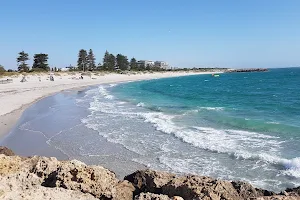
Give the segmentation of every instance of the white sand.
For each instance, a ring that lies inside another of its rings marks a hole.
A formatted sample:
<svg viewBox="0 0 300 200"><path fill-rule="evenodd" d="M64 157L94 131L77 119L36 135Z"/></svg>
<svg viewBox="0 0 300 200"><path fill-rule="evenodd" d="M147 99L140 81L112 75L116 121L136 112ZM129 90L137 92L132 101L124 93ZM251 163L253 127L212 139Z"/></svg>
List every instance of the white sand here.
<svg viewBox="0 0 300 200"><path fill-rule="evenodd" d="M41 98L60 91L82 87L100 84L121 82L152 79L160 78L181 76L199 74L206 74L212 72L165 72L163 73L142 73L133 75L123 74L103 74L88 76L84 76L83 80L79 79L80 75L79 73L62 73L59 75L54 75L54 81L49 81L49 74L39 75L28 75L26 78L28 82L20 82L22 78L22 75L14 78L12 83L4 84L0 84L0 131L0 136L6 133L10 129L20 116L24 109L33 102ZM5 77L0 79L1 81L10 77ZM38 80L40 76L41 81Z"/></svg>

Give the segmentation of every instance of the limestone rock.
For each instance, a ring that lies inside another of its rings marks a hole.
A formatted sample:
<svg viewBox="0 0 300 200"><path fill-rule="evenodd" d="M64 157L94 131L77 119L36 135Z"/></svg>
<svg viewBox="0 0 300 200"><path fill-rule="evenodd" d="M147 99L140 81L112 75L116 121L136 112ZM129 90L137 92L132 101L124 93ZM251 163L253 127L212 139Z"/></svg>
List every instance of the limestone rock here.
<svg viewBox="0 0 300 200"><path fill-rule="evenodd" d="M134 200L172 200L166 195L162 195L150 193L140 193L140 194L135 196Z"/></svg>
<svg viewBox="0 0 300 200"><path fill-rule="evenodd" d="M179 196L175 196L170 199L172 200L185 200L181 197Z"/></svg>
<svg viewBox="0 0 300 200"><path fill-rule="evenodd" d="M45 178L42 185L46 187L61 187L66 189L75 190L85 193L91 194L97 198L104 199L108 199L116 197L116 189L115 187L119 181L116 179L115 174L108 170L100 166L86 166L85 164L78 161L66 161L57 163L57 161L47 162L43 162L46 160L42 160L42 162L39 161L34 167L33 172L42 177Z"/></svg>
<svg viewBox="0 0 300 200"><path fill-rule="evenodd" d="M152 193L168 195L170 197L179 196L185 199L210 199L214 200L221 199L227 200L225 199L247 199L256 198L261 196L274 194L263 190L256 189L251 185L246 183L238 182L232 182L214 179L209 177L191 175L193 176L184 176L178 177L173 174L164 172L160 172L149 170L142 170L134 173L125 177L125 179L133 183L136 188L135 194L142 192L148 192Z"/></svg>
<svg viewBox="0 0 300 200"><path fill-rule="evenodd" d="M182 197L176 196L170 198L169 196L160 194L155 194L151 193L147 192L149 193L140 193L140 194L135 196L134 200L185 200Z"/></svg>
<svg viewBox="0 0 300 200"><path fill-rule="evenodd" d="M21 167L22 159L19 157L11 156L5 156L4 154L0 154L0 175L5 175L18 172L19 171Z"/></svg>
<svg viewBox="0 0 300 200"><path fill-rule="evenodd" d="M133 195L133 194L135 190L135 188L132 183L131 183L127 181L120 181L116 186L116 198L114 199L121 200L132 200L134 196Z"/></svg>
<svg viewBox="0 0 300 200"><path fill-rule="evenodd" d="M162 193L162 186L166 185L168 182L175 178L175 175L170 173L164 172L160 172L151 170L147 169L149 170L143 170L137 171L125 177L124 180L127 180L132 183L136 188L137 189L135 193L137 194L141 192L146 192L155 193L159 194Z"/></svg>
<svg viewBox="0 0 300 200"><path fill-rule="evenodd" d="M13 151L10 149L6 147L0 146L0 154L3 154L7 156L14 156L15 155Z"/></svg>
<svg viewBox="0 0 300 200"><path fill-rule="evenodd" d="M150 170L141 170L125 177L124 181L118 180L113 172L100 166L88 166L81 162L76 160L68 161L59 161L55 158L51 158L35 156L26 158L17 156L7 156L0 153L0 199L70 199L92 200L97 199L110 200L130 200L134 199L139 200L162 200L166 199L177 200L238 200L242 199L253 200L275 200L300 199L300 187L286 190L279 194L265 190L255 188L251 185L247 183L236 181L232 182L214 179L209 177L192 175L190 176L176 176L175 174Z"/></svg>
<svg viewBox="0 0 300 200"><path fill-rule="evenodd" d="M289 188L285 190L285 192L292 193L296 194L300 196L300 186L296 188Z"/></svg>
<svg viewBox="0 0 300 200"><path fill-rule="evenodd" d="M59 161L55 158L50 158L34 156L34 157L24 159L17 156L6 156L2 154L0 157L0 174L3 191L7 191L18 182L20 183L19 188L21 194L34 186L38 186L39 187L38 191L44 190L51 191L50 189L55 190L58 188L62 188L68 190L77 191L83 194L89 194L99 199L117 199L117 185L119 182L114 173L100 166L87 166L83 163L75 160L73 161ZM134 188L131 183L131 200L132 198L132 192ZM121 190L121 185L119 189L124 195L126 192ZM127 188L130 187L130 183L127 183Z"/></svg>
<svg viewBox="0 0 300 200"><path fill-rule="evenodd" d="M236 191L239 193L240 197L244 198L244 199L256 197L263 196L270 196L275 194L275 193L270 191L254 188L251 184L239 181L233 181L232 184Z"/></svg>
<svg viewBox="0 0 300 200"><path fill-rule="evenodd" d="M31 159L25 160L19 157L15 156L7 157L9 156L0 155L0 169L1 173L0 178L0 199L12 199L16 200L20 199L31 199L35 200L44 199L51 199L55 200L64 199L70 199L91 200L96 199L91 195L82 193L78 191L67 190L62 188L48 188L41 185L43 181L40 177L33 173L30 173L28 162L30 163L32 161Z"/></svg>
<svg viewBox="0 0 300 200"><path fill-rule="evenodd" d="M264 197L260 197L256 199L259 200L300 200L300 197L298 196L290 195L286 196L282 195L272 195L274 196Z"/></svg>

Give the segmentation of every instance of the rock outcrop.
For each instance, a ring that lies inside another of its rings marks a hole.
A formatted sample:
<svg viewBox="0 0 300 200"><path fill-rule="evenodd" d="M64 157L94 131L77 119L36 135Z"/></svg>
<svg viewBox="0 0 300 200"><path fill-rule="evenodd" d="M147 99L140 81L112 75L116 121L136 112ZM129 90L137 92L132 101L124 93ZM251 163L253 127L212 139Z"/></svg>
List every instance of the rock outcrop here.
<svg viewBox="0 0 300 200"><path fill-rule="evenodd" d="M14 156L15 155L13 151L12 150L7 148L7 147L0 146L0 154L3 154L7 156Z"/></svg>
<svg viewBox="0 0 300 200"><path fill-rule="evenodd" d="M23 158L16 156L6 156L2 154L0 157L0 198L5 199L9 199L14 193L20 195L12 199L18 199L21 195L29 196L25 193L29 192L32 196L28 199L40 199L40 194L49 193L49 199L66 199L56 197L56 192L59 194L66 193L71 200L73 196L78 196L82 199L125 199L132 200L133 196L134 186L127 181L121 181L117 179L114 173L100 166L87 166L83 163L75 160L69 161L59 161L55 158L40 157L36 156L28 158ZM55 196L51 197L50 193Z"/></svg>
<svg viewBox="0 0 300 200"><path fill-rule="evenodd" d="M163 172L159 172L150 170L144 170L142 171L138 171L132 174L125 177L125 179L133 183L136 188L135 193L146 192L168 195L169 197L176 196L180 196L185 199L248 199L260 197L267 195L269 196L274 194L274 193L259 189L254 188L252 185L246 183L240 182L232 182L219 180L208 177L202 176L182 176L178 177L173 174Z"/></svg>
<svg viewBox="0 0 300 200"><path fill-rule="evenodd" d="M115 200L185 200L233 200L246 199L273 200L300 199L300 187L286 190L279 194L264 190L255 188L250 184L242 182L217 180L209 177L192 175L190 176L176 176L175 174L150 170L140 170L125 177L124 180L118 180L113 172L100 166L88 166L81 162L76 160L66 161L59 161L55 158L51 158L35 156L27 158L16 156L9 149L1 148L5 150L0 152L0 199L71 199L90 200L99 199L106 200L110 199Z"/></svg>
<svg viewBox="0 0 300 200"><path fill-rule="evenodd" d="M160 194L146 193L141 193L137 195L136 195L134 199L135 200L185 200L181 197L177 196L175 196L171 198L168 197L170 196Z"/></svg>

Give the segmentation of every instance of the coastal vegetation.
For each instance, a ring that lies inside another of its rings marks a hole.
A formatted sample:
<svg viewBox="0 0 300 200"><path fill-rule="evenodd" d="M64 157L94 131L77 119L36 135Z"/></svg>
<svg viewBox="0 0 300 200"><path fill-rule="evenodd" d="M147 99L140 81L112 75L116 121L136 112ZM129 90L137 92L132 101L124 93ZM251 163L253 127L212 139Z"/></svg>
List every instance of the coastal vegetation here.
<svg viewBox="0 0 300 200"><path fill-rule="evenodd" d="M24 51L20 51L22 52L19 52L19 57L17 57L18 69L19 72L28 72L29 70L29 68L27 62L29 60L28 53L25 53Z"/></svg>
<svg viewBox="0 0 300 200"><path fill-rule="evenodd" d="M6 71L2 65L0 65L0 74L3 74L5 71L6 73Z"/></svg>

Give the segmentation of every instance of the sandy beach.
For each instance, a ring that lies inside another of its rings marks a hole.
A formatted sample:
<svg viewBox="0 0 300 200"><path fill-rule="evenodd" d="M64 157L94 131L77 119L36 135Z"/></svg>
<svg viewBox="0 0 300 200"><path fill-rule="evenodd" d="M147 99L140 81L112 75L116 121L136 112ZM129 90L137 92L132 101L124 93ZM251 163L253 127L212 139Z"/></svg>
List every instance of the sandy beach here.
<svg viewBox="0 0 300 200"><path fill-rule="evenodd" d="M49 74L35 75L27 75L26 78L27 82L20 82L23 76L21 74L17 77L4 77L0 80L13 79L13 83L4 84L0 84L0 138L7 134L17 121L25 109L34 102L42 98L55 93L65 90L73 89L95 85L109 83L113 83L131 81L144 80L162 78L181 76L201 74L209 74L213 72L165 72L163 73L148 73L126 74L93 74L90 76L83 76L83 79L79 79L80 73L58 73L54 75L54 81L49 81Z"/></svg>

